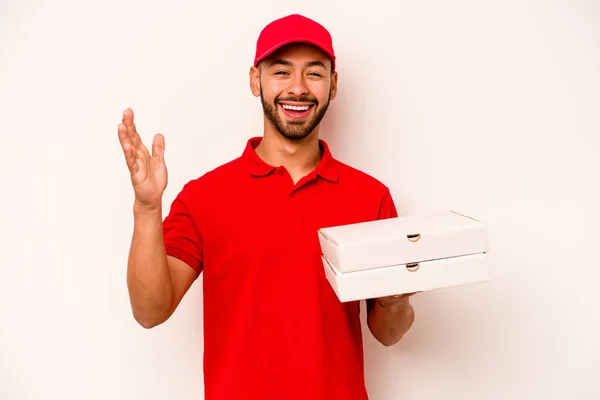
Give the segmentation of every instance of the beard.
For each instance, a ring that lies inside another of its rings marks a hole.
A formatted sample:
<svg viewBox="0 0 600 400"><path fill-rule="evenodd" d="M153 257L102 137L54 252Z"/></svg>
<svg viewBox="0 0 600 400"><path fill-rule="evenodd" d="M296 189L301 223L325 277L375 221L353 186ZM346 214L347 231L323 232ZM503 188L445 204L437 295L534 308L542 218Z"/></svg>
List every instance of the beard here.
<svg viewBox="0 0 600 400"><path fill-rule="evenodd" d="M267 103L264 99L261 87L260 93L261 101L264 113L266 117L279 133L285 138L289 140L298 141L303 139L310 135L319 124L327 111L329 104L329 96L326 104L319 108L319 103L316 98L304 96L296 97L282 97L278 96L274 99L273 104ZM312 115L311 120L294 121L294 120L284 123L280 117L278 110L280 101L311 103L316 111Z"/></svg>

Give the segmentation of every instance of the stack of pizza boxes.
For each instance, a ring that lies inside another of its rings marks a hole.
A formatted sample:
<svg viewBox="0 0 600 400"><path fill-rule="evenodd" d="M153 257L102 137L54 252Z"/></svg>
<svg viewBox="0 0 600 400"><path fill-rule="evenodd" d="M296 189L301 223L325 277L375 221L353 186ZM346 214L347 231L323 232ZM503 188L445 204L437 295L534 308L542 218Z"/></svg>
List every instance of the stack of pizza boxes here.
<svg viewBox="0 0 600 400"><path fill-rule="evenodd" d="M490 275L487 257L489 246L487 227L480 221L453 211L430 211L406 215L395 218L324 228L317 231L322 252L322 260L326 276L339 300L343 302L425 291L489 281Z"/></svg>

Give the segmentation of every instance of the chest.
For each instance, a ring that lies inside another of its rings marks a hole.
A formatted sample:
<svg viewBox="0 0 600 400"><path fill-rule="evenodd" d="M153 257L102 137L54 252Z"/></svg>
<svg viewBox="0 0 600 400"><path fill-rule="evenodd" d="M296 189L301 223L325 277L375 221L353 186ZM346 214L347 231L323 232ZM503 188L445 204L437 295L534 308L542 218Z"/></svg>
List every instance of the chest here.
<svg viewBox="0 0 600 400"><path fill-rule="evenodd" d="M361 197L359 192L354 192L339 184L316 179L297 188L290 182L283 181L283 176L280 182L269 178L232 185L230 191L212 197L216 200L209 210L204 210L203 225L198 228L203 240L205 278L224 279L233 274L245 282L272 282L275 276L297 275L307 279L320 278L322 273L321 252L317 231L323 227L366 221L377 217L378 205L368 200L368 196Z"/></svg>

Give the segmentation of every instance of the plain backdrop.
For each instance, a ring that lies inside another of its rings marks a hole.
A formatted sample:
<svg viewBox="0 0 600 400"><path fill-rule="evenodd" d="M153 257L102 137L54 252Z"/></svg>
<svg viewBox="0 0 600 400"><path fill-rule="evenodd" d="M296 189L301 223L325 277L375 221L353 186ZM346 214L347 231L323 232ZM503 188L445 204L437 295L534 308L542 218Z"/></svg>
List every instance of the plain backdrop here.
<svg viewBox="0 0 600 400"><path fill-rule="evenodd" d="M372 400L415 400L600 399L599 225L600 221L600 3L596 0L539 0L307 1L294 3L277 1L68 1L2 0L0 10L0 249L0 398L8 400L202 399L202 282L197 280L173 317L165 324L148 331L136 324L130 312L125 273L132 230L132 190L115 129L125 108L133 107L143 139L149 145L155 132L165 134L169 185L164 195L165 213L184 183L240 155L249 136L262 136L262 108L249 91L248 74L260 28L275 18L298 12L320 21L331 31L338 56L339 94L325 118L322 133L337 158L375 176L389 186L402 214L430 208L453 209L487 222L490 234L492 282L415 295L416 323L401 342L387 349L365 332L366 381Z"/></svg>

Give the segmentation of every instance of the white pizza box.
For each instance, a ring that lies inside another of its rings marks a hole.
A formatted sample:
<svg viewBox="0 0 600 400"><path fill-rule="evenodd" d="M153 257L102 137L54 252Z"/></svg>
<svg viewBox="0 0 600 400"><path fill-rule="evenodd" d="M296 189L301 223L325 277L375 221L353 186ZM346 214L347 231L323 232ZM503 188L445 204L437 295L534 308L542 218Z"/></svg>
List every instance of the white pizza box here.
<svg viewBox="0 0 600 400"><path fill-rule="evenodd" d="M434 260L345 273L339 271L322 256L326 277L338 298L342 302L362 300L406 293L411 293L486 282L490 280L490 274L486 253L475 254Z"/></svg>
<svg viewBox="0 0 600 400"><path fill-rule="evenodd" d="M480 221L453 211L424 211L394 218L322 228L318 230L318 236L323 256L341 273L354 272L369 269L445 258L483 253L488 252L488 238L486 225Z"/></svg>

